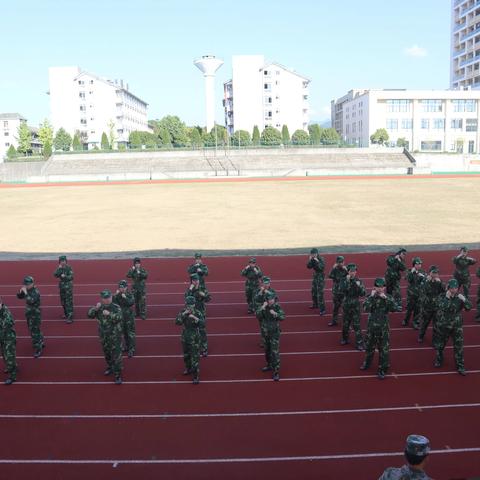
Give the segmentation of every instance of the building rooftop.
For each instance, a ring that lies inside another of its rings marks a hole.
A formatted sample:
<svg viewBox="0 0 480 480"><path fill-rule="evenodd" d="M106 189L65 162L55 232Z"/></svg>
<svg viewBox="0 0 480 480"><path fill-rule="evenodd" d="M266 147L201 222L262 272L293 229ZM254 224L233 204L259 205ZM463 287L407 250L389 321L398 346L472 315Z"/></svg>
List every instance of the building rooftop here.
<svg viewBox="0 0 480 480"><path fill-rule="evenodd" d="M26 121L26 118L21 115L18 113L0 113L0 119L5 120L22 120Z"/></svg>

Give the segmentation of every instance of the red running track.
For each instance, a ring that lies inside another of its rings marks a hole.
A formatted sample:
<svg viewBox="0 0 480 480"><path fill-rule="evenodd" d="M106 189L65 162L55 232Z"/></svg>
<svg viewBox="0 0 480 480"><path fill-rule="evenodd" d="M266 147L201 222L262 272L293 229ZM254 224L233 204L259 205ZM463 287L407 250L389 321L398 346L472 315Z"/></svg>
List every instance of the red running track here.
<svg viewBox="0 0 480 480"><path fill-rule="evenodd" d="M402 314L391 315L391 375L384 381L377 380L374 367L369 373L358 370L364 354L339 345L340 331L326 326L332 315L321 317L310 310L310 272L305 268L306 256L257 257L264 274L270 275L286 313L281 342L282 378L277 384L259 370L264 363L256 318L246 315L242 281L238 274L248 259L239 257L206 259L211 272L207 284L214 300L208 305L209 358L201 360L201 385L193 386L181 373L183 369L178 330L172 319L181 306L190 259L146 259L144 263L150 274L148 288L149 319L137 322L137 357L124 360L124 384L118 387L102 375L104 366L94 321L85 318L86 309L97 301L99 291L106 287L114 288L131 264L124 260L74 261L76 322L67 326L60 318L57 287L52 274L56 262L0 262L0 294L17 318L19 382L0 391L0 434L3 439L0 460L0 478L97 479L220 479L320 479L376 479L387 466L403 464L404 438L411 433L422 433L431 439L433 451L427 470L436 480L480 475L480 325L473 321L474 312L465 313L465 362L469 374L462 378L454 370L452 349L447 349L445 367L433 369L434 354L428 333L425 344L416 343L417 331L401 326ZM14 296L24 275L33 274L43 296L43 327L47 345L44 356L34 360L21 304ZM350 254L345 258L358 264L360 276L370 288L376 275L383 275L385 254ZM452 252L420 252L426 266L438 263L445 278L450 277ZM327 281L327 307L331 313L331 283ZM325 255L329 267L334 263L334 255Z"/></svg>

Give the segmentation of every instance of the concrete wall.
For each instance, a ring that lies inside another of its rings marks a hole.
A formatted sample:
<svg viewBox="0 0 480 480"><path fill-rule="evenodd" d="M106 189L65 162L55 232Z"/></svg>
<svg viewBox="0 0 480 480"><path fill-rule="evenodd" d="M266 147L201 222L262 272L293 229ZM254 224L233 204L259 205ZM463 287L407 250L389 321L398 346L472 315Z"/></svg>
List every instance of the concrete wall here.
<svg viewBox="0 0 480 480"><path fill-rule="evenodd" d="M36 176L41 174L42 169L46 162L9 162L0 164L0 182L22 182L27 181L28 177Z"/></svg>
<svg viewBox="0 0 480 480"><path fill-rule="evenodd" d="M480 155L456 154L438 154L416 153L414 156L417 162L417 167L421 168L428 169L433 173L473 172L480 172Z"/></svg>

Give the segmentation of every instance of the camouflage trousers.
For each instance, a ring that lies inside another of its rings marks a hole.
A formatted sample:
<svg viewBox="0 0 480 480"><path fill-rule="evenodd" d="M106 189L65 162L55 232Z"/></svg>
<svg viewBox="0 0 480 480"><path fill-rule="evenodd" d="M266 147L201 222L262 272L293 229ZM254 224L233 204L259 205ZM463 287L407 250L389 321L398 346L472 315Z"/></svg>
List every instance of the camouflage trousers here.
<svg viewBox="0 0 480 480"><path fill-rule="evenodd" d="M402 303L401 293L400 280L397 280L386 278L386 290L387 294L392 296L394 299L397 305L401 307Z"/></svg>
<svg viewBox="0 0 480 480"><path fill-rule="evenodd" d="M333 293L333 314L332 323L338 323L338 315L344 299L344 295L342 294L337 293Z"/></svg>
<svg viewBox="0 0 480 480"><path fill-rule="evenodd" d="M476 312L475 319L479 321L480 321L480 286L479 284L477 291L477 297L476 308Z"/></svg>
<svg viewBox="0 0 480 480"><path fill-rule="evenodd" d="M121 328L116 328L112 331L100 331L99 334L102 348L107 365L112 371L116 377L120 376L123 368L122 357L122 332Z"/></svg>
<svg viewBox="0 0 480 480"><path fill-rule="evenodd" d="M133 291L135 302L135 316L140 318L144 320L146 319L146 294L145 290L139 290L133 289Z"/></svg>
<svg viewBox="0 0 480 480"><path fill-rule="evenodd" d="M129 311L128 313L124 312L123 311L122 330L125 348L128 353L133 354L135 353L136 343L136 338L135 319L133 315L133 312Z"/></svg>
<svg viewBox="0 0 480 480"><path fill-rule="evenodd" d="M463 287L463 293L466 298L469 298L469 292L471 285L471 280L470 276L467 277L458 275L454 273L454 278L457 279L459 287L458 286L459 290Z"/></svg>
<svg viewBox="0 0 480 480"><path fill-rule="evenodd" d="M407 304L405 317L403 323L404 325L408 325L411 317L413 316L413 328L418 329L420 328L422 320L422 304L421 299L418 295L414 295L407 292Z"/></svg>
<svg viewBox="0 0 480 480"><path fill-rule="evenodd" d="M182 333L181 339L185 368L194 375L198 375L199 371L200 349L200 343L201 343L199 331L184 330Z"/></svg>
<svg viewBox="0 0 480 480"><path fill-rule="evenodd" d="M389 336L389 329L380 327L370 327L367 331L365 339L365 349L366 353L365 362L367 369L371 364L374 355L375 349L378 349L379 355L379 362L378 371L385 374L388 370L389 366L389 351L390 347Z"/></svg>
<svg viewBox="0 0 480 480"><path fill-rule="evenodd" d="M350 303L345 302L343 308L343 315L342 338L343 340L348 341L351 327L354 331L356 342L357 347L363 345L363 339L361 329L360 319L361 319L360 302Z"/></svg>
<svg viewBox="0 0 480 480"><path fill-rule="evenodd" d="M246 284L245 288L245 292L246 300L248 305L248 309L249 313L254 312L255 308L254 299L255 293L258 288L258 284Z"/></svg>
<svg viewBox="0 0 480 480"><path fill-rule="evenodd" d="M61 285L59 289L61 304L63 308L65 317L68 319L73 319L73 286L69 285L65 286Z"/></svg>
<svg viewBox="0 0 480 480"><path fill-rule="evenodd" d="M0 340L0 348L5 364L6 370L12 380L16 380L17 365L16 360L16 339L15 335Z"/></svg>
<svg viewBox="0 0 480 480"><path fill-rule="evenodd" d="M424 309L422 312L422 321L419 334L419 338L423 339L425 335L429 325L432 321L432 344L434 348L437 348L438 339L437 316L437 311L435 310Z"/></svg>
<svg viewBox="0 0 480 480"><path fill-rule="evenodd" d="M265 327L264 323L261 317L257 315L257 318L259 322L259 328L261 341L260 343L262 347L262 349L265 345L266 330Z"/></svg>
<svg viewBox="0 0 480 480"><path fill-rule="evenodd" d="M41 331L41 309L35 309L33 310L26 310L26 318L28 327L32 340L33 349L36 351L43 350L44 341L43 335Z"/></svg>
<svg viewBox="0 0 480 480"><path fill-rule="evenodd" d="M325 311L324 290L325 282L323 277L314 275L312 279L311 293L313 306L320 309L320 311Z"/></svg>
<svg viewBox="0 0 480 480"><path fill-rule="evenodd" d="M265 356L267 365L271 367L274 372L278 373L280 369L280 350L279 352L280 344L280 330L276 331L269 331L265 328Z"/></svg>
<svg viewBox="0 0 480 480"><path fill-rule="evenodd" d="M440 365L443 361L443 351L450 337L452 338L453 342L455 364L457 369L464 369L464 360L463 347L464 343L463 334L463 326L459 323L455 323L452 325L438 325L438 332L437 353L436 358Z"/></svg>

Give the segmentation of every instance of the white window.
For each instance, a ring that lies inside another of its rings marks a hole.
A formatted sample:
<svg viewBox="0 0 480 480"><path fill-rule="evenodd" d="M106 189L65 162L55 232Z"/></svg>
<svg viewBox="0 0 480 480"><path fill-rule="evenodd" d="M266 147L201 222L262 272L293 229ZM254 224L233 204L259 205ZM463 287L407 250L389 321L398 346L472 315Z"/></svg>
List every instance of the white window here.
<svg viewBox="0 0 480 480"><path fill-rule="evenodd" d="M476 132L477 130L477 119L466 119L466 131L469 132Z"/></svg>
<svg viewBox="0 0 480 480"><path fill-rule="evenodd" d="M436 129L444 129L445 127L445 120L443 119L434 119L433 122L433 128Z"/></svg>
<svg viewBox="0 0 480 480"><path fill-rule="evenodd" d="M430 125L429 119L421 119L421 129L429 129L429 125Z"/></svg>
<svg viewBox="0 0 480 480"><path fill-rule="evenodd" d="M386 122L386 129L389 130L398 130L398 119L387 119Z"/></svg>
<svg viewBox="0 0 480 480"><path fill-rule="evenodd" d="M6 142L5 145L7 147L11 146L10 145L10 143Z"/></svg>
<svg viewBox="0 0 480 480"><path fill-rule="evenodd" d="M387 105L387 111L391 113L392 112L410 112L412 100L400 99L391 99L393 100L388 100L386 101Z"/></svg>
<svg viewBox="0 0 480 480"><path fill-rule="evenodd" d="M420 103L421 103L423 112L441 112L442 110L442 100L421 100Z"/></svg>
<svg viewBox="0 0 480 480"><path fill-rule="evenodd" d="M413 128L413 120L411 119L402 119L402 129L407 130L409 130Z"/></svg>
<svg viewBox="0 0 480 480"><path fill-rule="evenodd" d="M454 129L462 130L463 126L463 119L452 119L451 122L451 128Z"/></svg>
<svg viewBox="0 0 480 480"><path fill-rule="evenodd" d="M4 136L9 136L9 132L5 131L7 132L4 132Z"/></svg>
<svg viewBox="0 0 480 480"><path fill-rule="evenodd" d="M8 121L4 121L3 124L4 124L4 128L8 128Z"/></svg>

